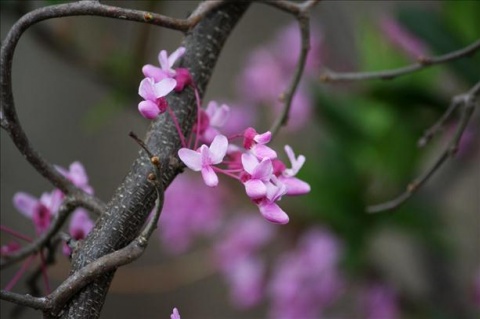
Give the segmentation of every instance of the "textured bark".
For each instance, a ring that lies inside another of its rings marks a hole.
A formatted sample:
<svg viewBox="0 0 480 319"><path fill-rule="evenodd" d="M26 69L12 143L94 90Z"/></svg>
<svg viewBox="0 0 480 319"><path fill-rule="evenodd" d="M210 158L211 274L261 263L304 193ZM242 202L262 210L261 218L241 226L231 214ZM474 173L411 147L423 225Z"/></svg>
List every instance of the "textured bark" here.
<svg viewBox="0 0 480 319"><path fill-rule="evenodd" d="M106 212L100 217L94 228L73 257L72 273L96 259L123 247L132 241L138 234L154 204L156 194L152 184L147 181L147 175L153 170L145 153L141 151L139 156L133 164L130 171L108 205ZM184 39L183 44L186 48L186 53L181 62L181 66L189 69L202 96L207 85L223 45L231 31L248 6L248 2L229 2L206 16ZM160 158L163 166L162 181L166 188L179 172L177 152L180 147L180 140L172 121L167 112L153 123L148 132L146 143L150 150ZM66 305L62 318L99 318L114 271L103 275L86 287ZM188 135L196 114L195 97L192 89L188 88L180 94L173 94L168 100L177 117L184 132Z"/></svg>

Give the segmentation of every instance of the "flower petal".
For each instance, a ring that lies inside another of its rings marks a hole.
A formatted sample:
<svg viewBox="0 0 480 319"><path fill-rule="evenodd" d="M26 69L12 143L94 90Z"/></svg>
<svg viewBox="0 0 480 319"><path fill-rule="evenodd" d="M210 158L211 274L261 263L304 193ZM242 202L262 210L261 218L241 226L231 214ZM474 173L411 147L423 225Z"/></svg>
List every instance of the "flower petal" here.
<svg viewBox="0 0 480 319"><path fill-rule="evenodd" d="M141 101L138 105L138 109L142 116L148 119L154 119L160 114L160 110L157 105L157 104L149 100Z"/></svg>
<svg viewBox="0 0 480 319"><path fill-rule="evenodd" d="M144 65L142 69L142 73L143 73L145 77L149 78L153 78L156 82L158 82L167 77L168 77L168 73L167 75L161 68L148 64L149 65Z"/></svg>
<svg viewBox="0 0 480 319"><path fill-rule="evenodd" d="M214 139L209 148L210 152L210 157L212 165L213 164L218 164L222 162L226 154L228 146L228 140L225 136L221 135L217 135Z"/></svg>
<svg viewBox="0 0 480 319"><path fill-rule="evenodd" d="M218 185L218 178L212 167L208 166L204 166L201 170L202 176L206 185L212 187L214 187Z"/></svg>
<svg viewBox="0 0 480 319"><path fill-rule="evenodd" d="M161 67L164 71L168 71L170 68L168 64L168 56L166 50L161 50L159 53L158 57L159 63Z"/></svg>
<svg viewBox="0 0 480 319"><path fill-rule="evenodd" d="M249 198L254 199L258 199L266 196L267 190L267 188L265 184L261 181L257 179L252 179L245 182L245 189L247 194Z"/></svg>
<svg viewBox="0 0 480 319"><path fill-rule="evenodd" d="M200 171L202 168L202 158L200 153L190 149L186 148L181 148L178 152L179 157L185 165L194 171Z"/></svg>
<svg viewBox="0 0 480 319"><path fill-rule="evenodd" d="M270 131L268 131L262 134L258 134L254 137L254 141L260 144L265 144L269 142L270 142L272 135Z"/></svg>
<svg viewBox="0 0 480 319"><path fill-rule="evenodd" d="M271 177L273 170L272 161L268 158L264 158L256 167L251 175L252 175L252 178L257 179L259 179L263 181L268 181Z"/></svg>
<svg viewBox="0 0 480 319"><path fill-rule="evenodd" d="M181 57L182 57L185 52L186 49L183 47L179 47L178 49L173 52L172 53L168 58L168 64L169 68L172 68L176 61Z"/></svg>
<svg viewBox="0 0 480 319"><path fill-rule="evenodd" d="M84 167L80 162L77 161L72 163L69 167L70 173L70 177L72 181L77 187L81 187L88 184L88 177L86 173L86 171Z"/></svg>
<svg viewBox="0 0 480 319"><path fill-rule="evenodd" d="M154 80L151 78L144 78L140 83L138 93L141 97L147 100L155 101L156 99L154 88Z"/></svg>
<svg viewBox="0 0 480 319"><path fill-rule="evenodd" d="M32 218L35 211L40 202L39 201L38 199L34 197L29 194L23 192L19 192L14 195L13 200L13 204L16 209L25 216L29 218Z"/></svg>
<svg viewBox="0 0 480 319"><path fill-rule="evenodd" d="M172 92L175 87L177 83L175 79L170 78L166 78L155 84L154 85L155 98L160 98L165 96L171 92Z"/></svg>
<svg viewBox="0 0 480 319"><path fill-rule="evenodd" d="M293 177L288 177L290 178L280 178L280 181L286 186L287 192L286 190L286 195L295 196L297 195L301 195L309 193L311 189L309 184L297 178Z"/></svg>
<svg viewBox="0 0 480 319"><path fill-rule="evenodd" d="M277 153L272 149L269 147L265 145L259 144L255 145L251 148L252 153L258 158L261 159L267 158L274 159L277 157Z"/></svg>
<svg viewBox="0 0 480 319"><path fill-rule="evenodd" d="M253 155L248 153L244 153L241 157L242 164L245 171L250 174L250 175L254 173L255 168L259 165L259 162L257 158Z"/></svg>
<svg viewBox="0 0 480 319"><path fill-rule="evenodd" d="M261 213L265 219L273 223L280 224L286 224L290 221L288 216L277 204L273 203L262 203L258 205L259 208Z"/></svg>

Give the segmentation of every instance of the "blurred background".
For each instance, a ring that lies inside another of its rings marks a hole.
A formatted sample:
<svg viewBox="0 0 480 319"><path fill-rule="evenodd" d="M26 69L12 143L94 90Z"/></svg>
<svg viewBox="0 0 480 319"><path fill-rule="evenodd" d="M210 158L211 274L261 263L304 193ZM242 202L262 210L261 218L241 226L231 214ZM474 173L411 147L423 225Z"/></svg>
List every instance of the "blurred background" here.
<svg viewBox="0 0 480 319"><path fill-rule="evenodd" d="M389 69L413 63L421 56L436 56L464 47L480 38L480 1L323 1L312 11L311 48L305 76L293 104L290 122L272 144L289 167L282 147L287 144L308 159L298 176L310 184L312 191L306 196L282 199L281 205L291 218L285 227L267 223L244 194L242 186L221 178L219 189L206 189L197 175L187 173L172 184L158 230L141 259L118 270L103 309L103 318L168 318L173 307L178 307L183 318L439 318L476 318L480 304L480 238L480 161L478 111L471 121L461 141L459 153L442 167L422 189L396 211L367 215L364 207L394 198L403 191L408 183L430 165L452 136L458 120L454 117L426 148L417 148L417 141L447 108L452 97L468 91L480 78L480 55L392 80L336 84L319 82L321 70L362 71ZM171 52L179 46L183 34L152 26L95 17L70 17L42 22L29 29L19 42L13 62L13 88L18 115L33 145L48 161L66 168L74 161L82 162L97 196L107 202L137 157L138 147L127 135L131 131L142 137L150 124L137 113L138 89L143 64L158 64L157 55L161 48ZM207 90L204 105L212 99L230 105L234 124L242 129L252 125L261 133L269 128L279 109L277 98L290 79L298 53L299 34L292 16L257 2L250 7L227 42ZM33 223L18 212L12 204L13 195L21 190L37 197L53 189L20 155L4 130L1 134L1 224L33 237ZM187 16L198 5L197 1L101 1L108 4L150 11L181 18ZM30 10L62 1L1 1L1 40L16 20ZM60 253L48 272L51 286L56 287L69 273L69 260ZM33 310L20 312L8 303L1 301L1 317L39 317ZM7 284L19 267L13 266L1 272L1 288ZM27 292L24 281L20 281L12 291ZM10 235L1 233L2 246L13 239Z"/></svg>

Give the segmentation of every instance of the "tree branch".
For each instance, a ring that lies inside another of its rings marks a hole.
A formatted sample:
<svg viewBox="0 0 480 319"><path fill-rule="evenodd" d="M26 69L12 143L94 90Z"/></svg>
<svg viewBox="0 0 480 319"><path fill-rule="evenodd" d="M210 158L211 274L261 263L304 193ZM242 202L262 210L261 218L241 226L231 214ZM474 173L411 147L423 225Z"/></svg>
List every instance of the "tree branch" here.
<svg viewBox="0 0 480 319"><path fill-rule="evenodd" d="M390 70L371 72L338 73L330 70L324 72L320 77L320 81L325 82L358 81L377 79L386 80L394 79L400 76L416 72L417 71L422 70L435 65L441 64L469 56L475 54L480 48L480 40L477 41L462 49L440 56L428 58L429 57L424 57L414 64Z"/></svg>
<svg viewBox="0 0 480 319"><path fill-rule="evenodd" d="M310 23L309 10L321 0L309 0L299 4L288 1L275 1L267 0L265 3L280 9L295 16L298 22L301 35L300 53L296 67L291 81L289 87L280 95L280 99L284 104L281 112L271 127L270 130L273 136L276 135L281 127L287 124L292 101L303 73L310 47Z"/></svg>
<svg viewBox="0 0 480 319"><path fill-rule="evenodd" d="M383 203L367 207L367 212L371 213L375 213L392 210L399 207L401 205L421 188L436 171L450 158L455 155L458 150L458 146L462 136L473 114L480 95L480 82L478 82L470 91L464 94L454 97L450 106L442 118L449 117L453 109L461 109L460 119L453 137L451 139L441 154L437 158L431 167L427 169L424 173L414 180L409 184L406 191L393 200Z"/></svg>

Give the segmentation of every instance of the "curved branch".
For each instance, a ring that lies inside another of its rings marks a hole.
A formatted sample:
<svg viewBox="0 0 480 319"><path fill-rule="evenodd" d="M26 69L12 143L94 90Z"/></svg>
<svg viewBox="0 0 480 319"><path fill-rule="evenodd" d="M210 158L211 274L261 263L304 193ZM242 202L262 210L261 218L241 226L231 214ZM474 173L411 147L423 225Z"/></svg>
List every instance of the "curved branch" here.
<svg viewBox="0 0 480 319"><path fill-rule="evenodd" d="M435 65L441 64L462 58L475 54L480 48L480 40L478 40L468 46L459 50L435 57L429 58L425 57L414 64L390 70L371 72L338 73L330 70L324 72L320 77L320 81L325 82L357 81L378 79L385 80L389 80L394 79L400 76L416 72L417 71L422 70Z"/></svg>
<svg viewBox="0 0 480 319"><path fill-rule="evenodd" d="M186 32L198 23L208 12L222 3L222 1L214 1L200 5L188 19L177 19L158 14L106 5L100 3L96 1L78 1L80 2L44 7L33 11L20 18L10 30L2 44L0 66L1 64L0 79L2 108L5 120L2 119L1 126L8 131L15 145L37 171L63 192L69 194L77 190L71 182L63 176L34 149L27 137L20 123L16 113L12 89L11 73L13 56L18 42L23 32L36 23L49 19L61 17L85 15L106 17L146 23Z"/></svg>
<svg viewBox="0 0 480 319"><path fill-rule="evenodd" d="M456 154L462 136L473 114L480 95L480 82L478 82L470 91L465 94L457 96L452 99L452 105L447 109L446 113L451 112L451 109L461 108L461 113L459 122L456 131L444 150L437 158L431 167L409 184L406 191L393 200L383 203L367 207L367 213L375 213L392 210L397 208L404 203L423 186L434 173L450 158Z"/></svg>

